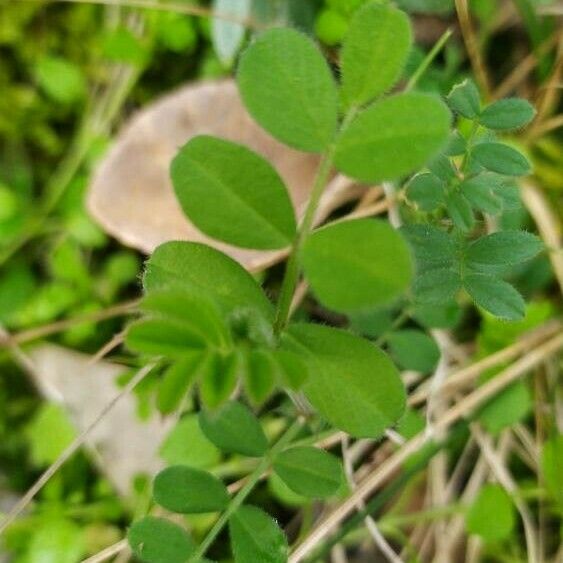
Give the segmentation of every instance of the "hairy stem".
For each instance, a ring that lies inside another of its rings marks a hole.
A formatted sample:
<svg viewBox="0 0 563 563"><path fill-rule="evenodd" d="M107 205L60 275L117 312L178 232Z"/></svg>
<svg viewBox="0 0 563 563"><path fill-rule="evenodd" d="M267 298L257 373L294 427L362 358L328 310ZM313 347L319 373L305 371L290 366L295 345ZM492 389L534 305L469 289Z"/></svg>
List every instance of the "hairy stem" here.
<svg viewBox="0 0 563 563"><path fill-rule="evenodd" d="M216 538L228 522L229 519L233 514L242 504L246 498L254 488L263 474L273 462L275 458L292 440L301 428L304 421L300 418L293 422L288 428L265 457L261 461L248 478L246 483L243 487L233 498L226 509L208 533L198 548L192 555L187 563L194 563L199 561L205 554Z"/></svg>

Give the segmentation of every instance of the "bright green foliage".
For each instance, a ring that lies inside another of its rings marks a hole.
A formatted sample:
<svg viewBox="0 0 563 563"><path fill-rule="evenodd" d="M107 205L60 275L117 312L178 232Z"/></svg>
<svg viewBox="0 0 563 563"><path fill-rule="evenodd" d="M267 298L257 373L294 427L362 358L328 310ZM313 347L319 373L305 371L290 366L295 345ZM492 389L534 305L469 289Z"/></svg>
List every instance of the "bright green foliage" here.
<svg viewBox="0 0 563 563"><path fill-rule="evenodd" d="M200 397L204 405L210 409L215 409L227 400L235 390L239 376L242 370L242 355L238 349L226 354L212 354L207 356L204 360L199 385L199 391Z"/></svg>
<svg viewBox="0 0 563 563"><path fill-rule="evenodd" d="M466 516L466 525L469 532L478 535L486 542L490 542L499 541L507 538L511 534L515 523L514 506L508 494L498 485L488 484L481 489L475 501L470 508Z"/></svg>
<svg viewBox="0 0 563 563"><path fill-rule="evenodd" d="M254 457L261 457L267 452L268 442L259 421L251 411L241 403L236 401L229 401L215 411L201 411L199 415L199 423L203 432L210 441L223 451Z"/></svg>
<svg viewBox="0 0 563 563"><path fill-rule="evenodd" d="M508 130L517 129L526 125L535 117L535 109L528 101L518 98L508 98L496 101L485 108L479 116L479 122L485 127L496 130Z"/></svg>
<svg viewBox="0 0 563 563"><path fill-rule="evenodd" d="M538 254L543 248L543 244L538 237L530 233L523 231L501 231L480 238L473 242L467 249L467 259L470 266L477 268L485 266L495 266L514 265L529 260Z"/></svg>
<svg viewBox="0 0 563 563"><path fill-rule="evenodd" d="M245 389L249 398L254 404L259 405L263 403L270 395L274 388L276 380L276 370L277 366L270 352L260 349L249 350L246 356L245 385Z"/></svg>
<svg viewBox="0 0 563 563"><path fill-rule="evenodd" d="M406 14L393 7L370 3L357 12L352 20L344 42L341 55L342 95L346 107L363 105L391 88L398 79L406 61L410 49L412 37L409 19Z"/></svg>
<svg viewBox="0 0 563 563"><path fill-rule="evenodd" d="M473 299L475 303L496 316L508 320L517 320L522 318L525 313L525 303L522 297L514 287L501 279L485 274L470 274L464 277L463 285L466 290Z"/></svg>
<svg viewBox="0 0 563 563"><path fill-rule="evenodd" d="M147 516L133 523L128 533L128 540L134 554L145 563L185 563L195 548L194 542L183 528L166 519Z"/></svg>
<svg viewBox="0 0 563 563"><path fill-rule="evenodd" d="M497 142L484 142L476 144L472 150L472 157L482 166L488 170L501 174L509 176L520 176L528 174L531 170L530 164L526 157L515 149L505 144Z"/></svg>
<svg viewBox="0 0 563 563"><path fill-rule="evenodd" d="M229 496L226 488L222 482L208 472L182 465L175 465L161 471L154 480L153 491L154 498L157 503L171 512L189 514L215 512L225 509L229 501Z"/></svg>
<svg viewBox="0 0 563 563"><path fill-rule="evenodd" d="M157 407L162 414L170 414L179 408L187 392L199 374L199 369L206 353L194 351L185 355L166 369L159 384L157 396Z"/></svg>
<svg viewBox="0 0 563 563"><path fill-rule="evenodd" d="M311 447L295 447L285 451L278 455L273 465L273 469L291 490L300 495L313 498L323 498L331 496L338 490L342 482L342 470L339 460L334 456L320 449Z"/></svg>
<svg viewBox="0 0 563 563"><path fill-rule="evenodd" d="M423 93L404 93L392 96L375 103L359 114L342 133L338 140L335 158L335 164L338 169L350 177L369 183L394 179L414 171L435 155L446 142L449 134L450 116L448 109L438 98Z"/></svg>
<svg viewBox="0 0 563 563"><path fill-rule="evenodd" d="M37 64L37 80L40 86L46 93L50 97L56 102L66 104L72 103L84 97L86 90L86 83L80 69L67 60L57 57L45 56L40 59Z"/></svg>
<svg viewBox="0 0 563 563"><path fill-rule="evenodd" d="M449 106L457 113L467 118L472 119L478 116L480 112L480 98L478 90L473 81L467 79L453 88L447 98Z"/></svg>
<svg viewBox="0 0 563 563"><path fill-rule="evenodd" d="M434 370L440 357L440 351L436 343L432 338L422 331L411 329L407 329L399 331L393 332L388 338L391 355L403 369L418 371L424 373L428 373Z"/></svg>
<svg viewBox="0 0 563 563"><path fill-rule="evenodd" d="M257 507L251 506L242 506L229 518L229 530L235 563L248 563L252 562L269 563L286 563L288 556L288 548L286 536L273 519Z"/></svg>
<svg viewBox="0 0 563 563"><path fill-rule="evenodd" d="M561 475L563 475L563 434L557 434L546 442L541 453L541 467L546 488L553 497L557 504L557 508L562 515L563 513L563 488L561 485Z"/></svg>
<svg viewBox="0 0 563 563"><path fill-rule="evenodd" d="M421 271L432 269L448 267L455 265L457 260L456 251L456 245L453 239L445 232L429 224L417 224L404 226L401 231L410 244L416 258L417 268Z"/></svg>
<svg viewBox="0 0 563 563"><path fill-rule="evenodd" d="M310 375L303 387L305 395L322 416L338 428L356 437L378 437L402 415L405 403L405 392L398 371L389 358L380 350L365 340L338 329L309 324L297 324L290 327L283 340L283 346L301 354L309 365Z"/></svg>
<svg viewBox="0 0 563 563"><path fill-rule="evenodd" d="M371 308L390 302L405 292L411 281L413 270L409 248L399 233L386 222L368 219L362 219L342 222L325 227L313 233L305 243L303 254L303 264L306 276L319 301L328 307L337 311L348 312Z"/></svg>
<svg viewBox="0 0 563 563"><path fill-rule="evenodd" d="M417 204L419 208L425 211L432 211L438 207L443 202L444 196L444 188L443 183L436 175L429 173L422 173L415 176L409 183L407 189L407 195L409 199Z"/></svg>
<svg viewBox="0 0 563 563"><path fill-rule="evenodd" d="M335 83L327 63L312 41L300 33L290 29L274 29L265 32L242 54L237 75L239 88L244 104L258 123L279 140L295 148L312 152L322 152L334 137L337 120L337 93Z"/></svg>
<svg viewBox="0 0 563 563"><path fill-rule="evenodd" d="M229 21L228 16L230 16L234 19L243 20L250 16L252 0L214 0L213 5L213 11L227 17L213 18L211 25L211 36L214 48L220 61L226 66L231 66L235 56L239 49L244 38L245 30L244 26L233 21Z"/></svg>
<svg viewBox="0 0 563 563"><path fill-rule="evenodd" d="M517 381L495 396L493 400L482 408L479 413L479 420L483 425L487 431L493 434L497 434L504 429L513 425L525 418L529 413L533 405L533 401L529 390L526 384L522 381Z"/></svg>
<svg viewBox="0 0 563 563"><path fill-rule="evenodd" d="M36 519L33 525L33 532L32 537L26 537L26 548L25 555L20 561L48 563L74 563L83 559L86 554L86 534L84 530L72 521L61 517L55 514L47 519L41 525L37 525L42 519Z"/></svg>
<svg viewBox="0 0 563 563"><path fill-rule="evenodd" d="M146 291L150 293L159 289L178 288L206 293L228 311L241 307L253 308L266 317L272 317L272 306L252 276L235 261L219 251L203 244L187 242L168 242L158 246L147 262L143 282Z"/></svg>
<svg viewBox="0 0 563 563"><path fill-rule="evenodd" d="M335 45L341 42L345 35L348 29L348 22L344 16L335 10L325 9L317 16L315 24L315 34L321 41L327 45Z"/></svg>
<svg viewBox="0 0 563 563"><path fill-rule="evenodd" d="M177 197L186 215L201 231L210 236L236 246L260 249L276 249L288 246L294 237L296 228L294 212L287 191L281 178L271 165L262 157L239 144L209 136L196 136L181 148L171 164L171 177Z"/></svg>
<svg viewBox="0 0 563 563"><path fill-rule="evenodd" d="M413 288L416 300L420 303L438 305L449 301L454 298L457 292L461 287L461 277L458 271L446 268L439 268L425 272L416 278Z"/></svg>
<svg viewBox="0 0 563 563"><path fill-rule="evenodd" d="M198 421L198 416L194 414L188 414L182 418L173 428L163 441L159 452L162 459L169 465L187 465L191 467L202 469L210 468L214 466L220 461L221 455L219 450L208 439L201 430Z"/></svg>
<svg viewBox="0 0 563 563"><path fill-rule="evenodd" d="M294 390L300 389L308 377L308 366L298 355L284 350L278 349L273 352L273 356L277 364L279 372L279 376L283 384Z"/></svg>
<svg viewBox="0 0 563 563"><path fill-rule="evenodd" d="M472 207L484 213L491 215L497 215L502 209L502 201L495 193L495 189L499 188L498 181L494 174L487 173L483 173L466 179L461 182L459 187L461 195L470 203Z"/></svg>

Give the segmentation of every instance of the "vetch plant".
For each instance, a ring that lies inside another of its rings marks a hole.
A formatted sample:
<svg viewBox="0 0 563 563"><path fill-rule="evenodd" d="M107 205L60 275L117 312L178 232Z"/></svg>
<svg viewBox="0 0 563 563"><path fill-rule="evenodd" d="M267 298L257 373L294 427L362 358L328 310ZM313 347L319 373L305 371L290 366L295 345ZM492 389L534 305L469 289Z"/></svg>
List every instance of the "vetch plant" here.
<svg viewBox="0 0 563 563"><path fill-rule="evenodd" d="M185 215L206 235L235 246L254 249L288 249L289 255L279 294L273 303L252 276L230 257L206 245L188 242L168 242L158 247L145 265L142 317L128 328L126 340L130 350L161 359L162 374L158 384L157 404L163 414L179 410L190 388L197 387L201 410L198 421L205 436L222 451L256 459L255 468L235 495L230 495L224 483L210 473L186 466L172 466L159 473L153 484L154 502L169 512L181 514L218 513L218 519L198 546L181 526L161 517L147 516L132 525L128 539L135 554L147 563L202 561L220 532L228 525L235 562L285 562L288 556L288 539L270 516L245 501L262 476L270 470L294 492L309 499L334 496L343 483L339 459L324 451L295 441L299 435L307 436L306 422L315 415L353 437L378 438L405 413L406 392L394 362L375 344L346 330L308 322L291 322L290 308L299 279L303 274L317 300L327 309L355 317L406 298L413 282L415 303L430 304L452 300L462 287L482 307L507 320L522 317L525 304L515 289L500 278L506 268L532 257L542 248L535 236L522 232L501 232L480 236L478 218L502 209L507 179L529 171L527 159L509 145L497 141L492 131L520 127L533 117L533 109L520 100L502 101L482 109L476 88L468 82L455 88L448 100L453 111L474 123L469 134L450 133L451 115L447 105L435 95L409 91L386 95L399 79L411 46L411 30L407 15L388 5L369 3L354 16L340 55L339 81L314 42L293 29L271 29L258 36L240 58L237 79L242 100L253 118L275 138L294 148L320 154L320 163L305 214L297 219L282 178L266 159L237 143L204 135L193 138L178 151L170 169L174 190ZM347 220L312 229L320 197L334 169L362 183L401 182L418 172L406 185L406 225L400 232L385 221L370 219ZM271 444L256 417L243 402L228 400L240 392L255 408L262 405L280 388L288 392L297 406L296 420ZM440 353L425 341L428 352L413 367L430 371ZM406 334L395 334L389 344L393 355L404 356Z"/></svg>

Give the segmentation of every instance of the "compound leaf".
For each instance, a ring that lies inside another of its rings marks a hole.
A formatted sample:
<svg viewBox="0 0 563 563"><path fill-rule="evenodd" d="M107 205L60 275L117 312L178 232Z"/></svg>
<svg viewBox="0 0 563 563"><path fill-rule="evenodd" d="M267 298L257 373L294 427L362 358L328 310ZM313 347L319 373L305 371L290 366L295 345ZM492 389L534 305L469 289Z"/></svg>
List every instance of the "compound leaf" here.
<svg viewBox="0 0 563 563"><path fill-rule="evenodd" d="M417 371L423 373L428 373L434 370L440 358L440 351L435 341L429 336L422 331L410 329L406 329L391 333L388 338L390 352L400 366L405 369Z"/></svg>
<svg viewBox="0 0 563 563"><path fill-rule="evenodd" d="M515 265L525 261L529 260L538 254L543 248L543 243L538 237L525 231L500 231L480 238L475 241L468 247L466 255L467 260L470 265L477 268L491 266L505 266Z"/></svg>
<svg viewBox="0 0 563 563"><path fill-rule="evenodd" d="M536 112L533 106L526 100L518 98L507 98L496 101L485 108L482 112L479 118L479 122L484 126L491 129L500 130L508 130L517 129L526 125L534 118Z"/></svg>
<svg viewBox="0 0 563 563"><path fill-rule="evenodd" d="M510 284L498 278L484 274L467 274L463 281L464 288L478 305L487 311L498 317L508 320L519 320L523 318L525 314L525 302L517 290Z"/></svg>
<svg viewBox="0 0 563 563"><path fill-rule="evenodd" d="M450 108L464 117L471 119L474 119L480 112L480 97L479 92L473 81L466 79L461 83L454 86L448 95L447 100Z"/></svg>
<svg viewBox="0 0 563 563"><path fill-rule="evenodd" d="M531 170L531 165L525 156L517 150L505 144L497 142L483 142L474 146L471 153L473 158L481 165L485 168L494 172L510 176L520 176L528 174Z"/></svg>

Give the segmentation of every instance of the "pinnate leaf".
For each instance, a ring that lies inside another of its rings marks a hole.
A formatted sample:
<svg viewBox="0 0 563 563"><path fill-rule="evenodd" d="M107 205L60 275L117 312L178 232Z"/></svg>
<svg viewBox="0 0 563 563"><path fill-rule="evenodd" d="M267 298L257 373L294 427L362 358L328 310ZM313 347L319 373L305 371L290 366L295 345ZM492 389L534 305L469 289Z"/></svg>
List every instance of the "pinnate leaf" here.
<svg viewBox="0 0 563 563"><path fill-rule="evenodd" d="M296 226L294 212L286 187L276 170L262 157L242 145L214 137L202 135L194 138L181 148L171 164L171 176L175 191L183 210L196 227L209 236L236 246L257 249L278 249L289 245L294 237Z"/></svg>
<svg viewBox="0 0 563 563"><path fill-rule="evenodd" d="M312 447L293 447L279 454L274 461L273 468L276 473L285 483L291 489L296 493L306 497L315 498L325 498L334 495L342 483L342 470L339 460L334 456L320 449Z"/></svg>
<svg viewBox="0 0 563 563"><path fill-rule="evenodd" d="M259 508L252 506L242 506L229 518L229 530L235 563L286 563L288 558L288 548L286 536L273 519Z"/></svg>
<svg viewBox="0 0 563 563"><path fill-rule="evenodd" d="M260 35L241 56L237 78L240 92L245 106L260 125L279 140L295 148L310 152L321 152L327 147L335 133L337 121L337 90L332 74L322 54L311 40L296 30L279 28L269 30Z"/></svg>
<svg viewBox="0 0 563 563"><path fill-rule="evenodd" d="M526 125L534 118L536 112L534 108L528 101L518 98L505 98L497 101L491 104L484 109L479 117L479 121L482 125L491 129L500 130L506 130L517 129Z"/></svg>
<svg viewBox="0 0 563 563"><path fill-rule="evenodd" d="M475 302L478 305L495 316L508 320L518 320L523 318L525 314L525 303L522 297L516 289L508 283L500 279L490 275L482 274L467 274L463 281L464 287Z"/></svg>
<svg viewBox="0 0 563 563"><path fill-rule="evenodd" d="M408 199L416 203L421 210L426 211L432 211L438 207L444 200L444 189L442 181L436 176L430 173L423 173L415 176L409 183L407 187L407 193Z"/></svg>
<svg viewBox="0 0 563 563"><path fill-rule="evenodd" d="M372 2L356 12L352 20L344 42L341 55L342 95L346 106L362 105L390 89L398 79L406 61L411 46L412 36L409 20L405 13L393 7Z"/></svg>
<svg viewBox="0 0 563 563"><path fill-rule="evenodd" d="M447 99L450 108L464 117L471 119L475 118L480 112L480 97L478 89L470 79L466 79L461 83L454 86L448 96Z"/></svg>
<svg viewBox="0 0 563 563"><path fill-rule="evenodd" d="M489 174L485 173L465 180L460 184L460 192L467 201L477 210L493 215L499 213L502 209L502 201L494 194L494 190L498 187L499 183L496 179L494 174Z"/></svg>
<svg viewBox="0 0 563 563"><path fill-rule="evenodd" d="M473 158L482 166L488 170L510 176L520 176L528 174L531 170L531 165L525 156L517 150L505 144L497 142L483 142L474 146L471 153Z"/></svg>
<svg viewBox="0 0 563 563"><path fill-rule="evenodd" d="M475 219L472 209L469 203L461 193L457 192L450 193L446 200L446 207L455 227L464 232L468 232L474 227Z"/></svg>
<svg viewBox="0 0 563 563"><path fill-rule="evenodd" d="M411 255L408 247L401 235L386 222L369 219L362 219L342 222L315 231L306 241L303 252L303 264L306 276L315 294L321 303L335 311L348 312L371 308L392 301L407 289L411 281L413 270Z"/></svg>
<svg viewBox="0 0 563 563"><path fill-rule="evenodd" d="M436 97L421 93L402 93L376 102L360 113L340 135L337 145L335 157L335 166L342 172L351 177L368 183L395 179L414 171L435 155L446 142L449 134L450 114L446 106Z"/></svg>
<svg viewBox="0 0 563 563"><path fill-rule="evenodd" d="M225 452L236 453L251 457L259 457L264 455L268 448L268 442L260 423L253 413L241 403L236 401L229 401L215 411L202 411L199 415L199 423L203 433L212 443Z"/></svg>
<svg viewBox="0 0 563 563"><path fill-rule="evenodd" d="M538 237L525 231L514 231L513 230L496 232L478 239L471 244L467 251L466 257L470 265L477 268L485 266L494 266L515 265L525 261L529 260L538 254L543 248L543 244Z"/></svg>
<svg viewBox="0 0 563 563"><path fill-rule="evenodd" d="M238 350L235 350L227 354L220 354L216 353L207 355L201 368L199 388L200 398L206 407L212 409L216 408L225 402L231 395L235 389L239 376L242 371L243 362L242 355Z"/></svg>
<svg viewBox="0 0 563 563"><path fill-rule="evenodd" d="M448 267L456 263L456 246L454 240L448 234L434 226L427 224L414 224L402 227L401 232L406 238L414 253L416 260L418 270L421 271L429 269Z"/></svg>
<svg viewBox="0 0 563 563"><path fill-rule="evenodd" d="M430 373L436 366L440 357L440 351L435 341L429 336L422 331L411 329L396 331L389 335L388 340L391 355L395 358L398 364L404 369L417 371L423 373Z"/></svg>
<svg viewBox="0 0 563 563"><path fill-rule="evenodd" d="M151 516L147 516L133 523L128 532L128 541L134 554L142 561L146 563L185 563L189 557L195 550L195 544L186 531L176 524L168 520Z"/></svg>
<svg viewBox="0 0 563 563"><path fill-rule="evenodd" d="M211 474L205 471L182 465L175 465L162 470L155 478L153 488L153 495L156 503L172 512L186 514L217 512L225 509L229 501L229 496L225 485Z"/></svg>
<svg viewBox="0 0 563 563"><path fill-rule="evenodd" d="M427 271L418 276L415 281L413 289L417 303L440 305L450 301L461 287L461 280L459 271L453 269L443 268L438 268Z"/></svg>
<svg viewBox="0 0 563 563"><path fill-rule="evenodd" d="M324 326L308 324L295 324L288 329L283 339L283 347L300 354L309 365L310 374L303 387L305 395L322 416L338 428L356 437L378 437L401 416L405 405L405 392L397 369L387 355L368 341L341 330Z"/></svg>

